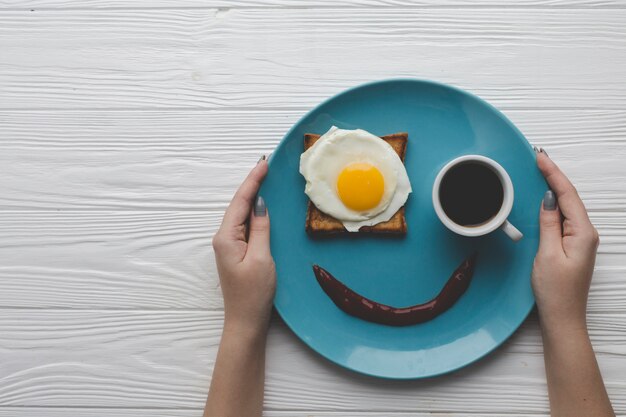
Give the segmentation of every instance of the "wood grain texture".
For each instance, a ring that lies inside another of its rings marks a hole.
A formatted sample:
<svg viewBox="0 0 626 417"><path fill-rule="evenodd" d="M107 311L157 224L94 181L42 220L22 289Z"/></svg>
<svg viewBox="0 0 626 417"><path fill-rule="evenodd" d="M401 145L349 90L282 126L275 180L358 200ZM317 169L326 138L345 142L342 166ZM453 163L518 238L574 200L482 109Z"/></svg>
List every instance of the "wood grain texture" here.
<svg viewBox="0 0 626 417"><path fill-rule="evenodd" d="M626 78L626 9L529 9L487 8L405 9L398 8L362 9L281 9L255 9L119 10L89 11L5 11L0 16L0 97L0 108L46 109L55 108L222 108L227 106L269 108L309 107L346 88L362 82L389 77L416 77L440 80L471 90L503 108L624 108L626 104L626 83L609 82Z"/></svg>
<svg viewBox="0 0 626 417"><path fill-rule="evenodd" d="M147 408L143 409L133 408L96 408L74 407L57 407L53 408L45 407L0 407L0 417L109 417L113 416L118 417L200 417L202 414L202 409L198 408L189 408L181 410ZM266 417L272 416L266 413Z"/></svg>
<svg viewBox="0 0 626 417"><path fill-rule="evenodd" d="M162 309L203 309L220 310L223 306L210 240L221 222L221 212L180 212L158 211L143 212L49 211L12 212L7 210L0 217L0 308L113 309L157 310ZM626 218L622 216L616 219L612 217L594 217L602 238L589 303L589 312L601 314L613 312L626 314L626 263L623 254L626 249Z"/></svg>
<svg viewBox="0 0 626 417"><path fill-rule="evenodd" d="M299 0L295 2L286 0L155 0L148 2L144 0L85 0L78 3L71 0L0 0L0 9L32 11L54 9L91 9L174 8L178 9L191 8L220 8L224 9L237 8L325 8L334 9L340 7L352 8L407 7L488 7L506 6L511 7L511 3L504 0L362 0ZM514 8L582 8L624 8L624 4L618 0L524 0L515 2Z"/></svg>
<svg viewBox="0 0 626 417"><path fill-rule="evenodd" d="M0 209L17 210L51 209L140 210L201 210L224 209L239 184L261 155L270 153L285 133L304 113L304 109L284 111L280 110L148 111L0 111L0 202ZM626 157L626 112L614 110L595 111L581 110L505 110L507 114L526 135L530 142L545 147L575 183L592 214L614 213L619 217L626 205L626 166L622 163Z"/></svg>
<svg viewBox="0 0 626 417"><path fill-rule="evenodd" d="M0 217L0 306L26 308L96 309L102 308L175 309L196 309L200 308L221 309L223 305L211 245L211 238L221 222L222 214L214 212L57 212L3 213Z"/></svg>
<svg viewBox="0 0 626 417"><path fill-rule="evenodd" d="M49 310L3 310L0 320L0 343L3 360L0 364L0 402L5 406L72 407L100 407L200 408L205 398L222 323L221 312L191 311L85 311L81 312ZM515 336L495 353L471 367L449 376L423 381L388 381L357 375L329 363L307 348L278 320L273 321L269 337L266 407L269 411L347 411L408 412L416 410L462 413L469 409L476 413L546 413L547 402L538 327L535 318L531 318ZM622 377L626 369L626 343L622 337L626 327L626 314L599 315L590 314L589 321L591 334L610 394L618 412L626 411L626 382Z"/></svg>

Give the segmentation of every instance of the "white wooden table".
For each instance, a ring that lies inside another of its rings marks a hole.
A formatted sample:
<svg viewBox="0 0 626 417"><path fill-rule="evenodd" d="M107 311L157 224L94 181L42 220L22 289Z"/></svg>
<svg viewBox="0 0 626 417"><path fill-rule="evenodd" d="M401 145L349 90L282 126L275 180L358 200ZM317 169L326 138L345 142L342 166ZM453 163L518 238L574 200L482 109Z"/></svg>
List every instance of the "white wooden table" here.
<svg viewBox="0 0 626 417"><path fill-rule="evenodd" d="M504 111L535 145L544 146L574 180L603 239L589 301L589 327L608 389L617 412L626 416L626 2L615 0L529 0L508 8L506 0L333 0L294 2L284 0L97 0L0 0L0 417L201 416L222 326L222 305L210 239L235 188L262 153L269 154L285 132L307 109L345 88L370 80L401 76L435 79L475 92ZM268 354L266 416L344 416L546 416L548 411L538 322L534 313L508 343L479 363L447 377L415 382L392 382L368 378L337 368L308 349L276 318L271 327Z"/></svg>

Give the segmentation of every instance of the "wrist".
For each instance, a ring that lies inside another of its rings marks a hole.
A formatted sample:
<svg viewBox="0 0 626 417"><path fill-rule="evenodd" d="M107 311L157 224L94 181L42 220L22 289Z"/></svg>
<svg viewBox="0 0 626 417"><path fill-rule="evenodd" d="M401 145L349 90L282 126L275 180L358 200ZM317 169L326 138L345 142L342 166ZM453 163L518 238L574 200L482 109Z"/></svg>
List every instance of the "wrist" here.
<svg viewBox="0 0 626 417"><path fill-rule="evenodd" d="M586 321L587 320L583 319L553 320L546 319L540 315L540 324L542 335L544 339L565 340L576 338L589 338Z"/></svg>
<svg viewBox="0 0 626 417"><path fill-rule="evenodd" d="M542 332L555 333L574 333L578 334L582 331L586 331L587 327L586 318L586 306L572 305L563 300L557 302L553 301L549 303L541 302L537 301L537 310Z"/></svg>
<svg viewBox="0 0 626 417"><path fill-rule="evenodd" d="M261 339L265 339L269 325L269 318L262 318L253 320L249 319L244 319L227 315L226 314L224 322L224 335L233 335L244 340L254 341Z"/></svg>

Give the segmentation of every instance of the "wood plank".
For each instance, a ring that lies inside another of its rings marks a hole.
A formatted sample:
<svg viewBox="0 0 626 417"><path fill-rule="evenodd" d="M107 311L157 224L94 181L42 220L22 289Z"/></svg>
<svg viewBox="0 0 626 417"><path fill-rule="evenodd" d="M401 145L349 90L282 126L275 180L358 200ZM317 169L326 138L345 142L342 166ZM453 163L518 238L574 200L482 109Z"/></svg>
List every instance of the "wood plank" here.
<svg viewBox="0 0 626 417"><path fill-rule="evenodd" d="M3 360L0 364L0 404L4 407L87 407L200 409L205 398L222 323L221 313L202 311L85 311L81 312L49 310L3 310L0 320L0 342ZM431 380L402 382L381 380L354 374L329 363L307 348L278 320L273 321L269 337L266 409L274 411L334 411L409 412L414 410L457 413L524 413L539 414L547 412L547 400L537 322L532 317L507 344L484 360L455 374ZM594 344L609 392L618 413L626 412L626 382L622 379L626 369L626 343L622 337L626 327L626 314L590 316L589 323Z"/></svg>
<svg viewBox="0 0 626 417"><path fill-rule="evenodd" d="M181 410L172 409L138 408L95 408L73 407L57 407L53 408L47 407L0 407L0 417L105 417L110 417L113 415L116 417L199 417L202 413L202 408L189 408Z"/></svg>
<svg viewBox="0 0 626 417"><path fill-rule="evenodd" d="M113 211L47 211L17 212L5 211L0 218L0 307L10 308L101 309L202 309L221 310L223 306L210 240L221 222L222 212L180 212L158 211L145 212ZM626 265L623 258L626 247L626 215L618 217L594 217L602 237L589 303L589 312L598 314L607 312L626 313Z"/></svg>
<svg viewBox="0 0 626 417"><path fill-rule="evenodd" d="M269 154L289 128L303 114L305 110L268 110L165 111L0 111L0 166L5 168L0 180L0 209L9 210L88 209L127 210L203 210L224 209L240 182L262 154ZM621 213L626 203L626 167L623 162L626 157L626 112L610 110L597 111L575 110L507 110L506 112L532 143L544 146L572 179L592 213Z"/></svg>
<svg viewBox="0 0 626 417"><path fill-rule="evenodd" d="M99 212L4 213L0 218L0 260L0 303L1 307L84 309L102 308L177 309L221 309L223 304L210 240L221 222L222 212Z"/></svg>
<svg viewBox="0 0 626 417"><path fill-rule="evenodd" d="M0 9L17 10L68 9L72 10L81 9L119 9L188 8L320 8L329 8L348 7L352 8L365 7L482 7L510 6L510 2L503 0L358 0L301 0L295 4L288 0L155 0L151 1L139 0L84 0L78 4L70 0L0 0ZM548 8L623 8L624 4L618 0L523 0L515 3L515 8L535 7Z"/></svg>
<svg viewBox="0 0 626 417"><path fill-rule="evenodd" d="M357 8L319 9L315 8L273 9L115 9L94 13L90 10L4 11L0 16L0 80L1 108L45 109L70 108L221 108L227 106L269 108L309 107L344 89L366 81L392 77L416 77L441 80L475 92L502 108L605 108L623 109L626 105L626 84L620 82L626 75L626 9L568 9L450 8Z"/></svg>

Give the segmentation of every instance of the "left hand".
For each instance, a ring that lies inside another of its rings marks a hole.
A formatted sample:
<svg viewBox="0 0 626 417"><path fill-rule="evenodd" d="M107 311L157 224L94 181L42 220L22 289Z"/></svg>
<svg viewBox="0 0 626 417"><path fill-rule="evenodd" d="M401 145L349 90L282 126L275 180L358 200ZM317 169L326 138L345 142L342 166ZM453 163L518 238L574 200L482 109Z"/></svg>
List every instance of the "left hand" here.
<svg viewBox="0 0 626 417"><path fill-rule="evenodd" d="M269 321L276 284L274 263L270 250L270 231L269 216L263 200L257 193L264 178L268 171L268 164L263 158L251 171L234 196L224 216L221 226L213 239L213 243L224 301L225 311L225 327L233 325L243 330L266 330Z"/></svg>

